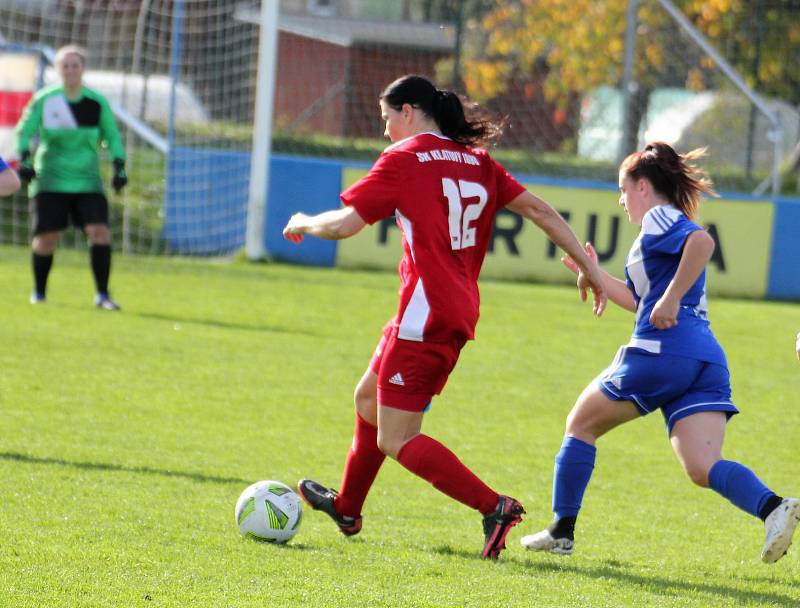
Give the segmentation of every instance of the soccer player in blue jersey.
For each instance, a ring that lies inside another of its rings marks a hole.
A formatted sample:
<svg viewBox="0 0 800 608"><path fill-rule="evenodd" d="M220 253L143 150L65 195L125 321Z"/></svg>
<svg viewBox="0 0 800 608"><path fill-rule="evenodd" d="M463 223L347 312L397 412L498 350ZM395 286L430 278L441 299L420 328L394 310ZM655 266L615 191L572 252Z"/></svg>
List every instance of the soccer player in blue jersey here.
<svg viewBox="0 0 800 608"><path fill-rule="evenodd" d="M17 176L16 172L12 170L6 162L0 156L0 197L8 196L18 191L21 185L20 181Z"/></svg>
<svg viewBox="0 0 800 608"><path fill-rule="evenodd" d="M724 352L708 325L704 271L716 245L710 235L692 220L698 209L701 194L716 195L706 174L689 163L703 155L703 149L679 156L667 143L655 142L624 159L619 171L620 203L632 223L642 228L627 257L624 282L604 273L604 283L609 299L636 315L634 333L627 345L621 346L612 364L584 389L567 417L565 438L555 460L553 502L554 520L546 529L520 539L527 549L563 554L573 553L575 523L594 467L597 439L619 425L660 409L675 453L691 480L702 488L710 487L737 506L765 522L766 537L761 556L764 562L773 563L785 554L800 518L800 499L779 497L747 467L722 458L721 452L727 420L738 412L731 400L729 373ZM564 264L574 272L580 271L573 261L565 257ZM587 253L597 261L596 251L587 243Z"/></svg>

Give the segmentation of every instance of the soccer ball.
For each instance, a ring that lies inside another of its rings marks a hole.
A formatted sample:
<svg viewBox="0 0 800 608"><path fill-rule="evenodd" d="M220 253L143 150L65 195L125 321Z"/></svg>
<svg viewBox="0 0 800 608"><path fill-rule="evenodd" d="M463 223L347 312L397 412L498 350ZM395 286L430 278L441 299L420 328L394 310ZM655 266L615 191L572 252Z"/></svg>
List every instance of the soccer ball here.
<svg viewBox="0 0 800 608"><path fill-rule="evenodd" d="M279 544L288 542L296 534L300 524L302 515L300 499L292 489L279 481L268 480L257 482L246 488L238 499L235 509L235 520L242 536Z"/></svg>

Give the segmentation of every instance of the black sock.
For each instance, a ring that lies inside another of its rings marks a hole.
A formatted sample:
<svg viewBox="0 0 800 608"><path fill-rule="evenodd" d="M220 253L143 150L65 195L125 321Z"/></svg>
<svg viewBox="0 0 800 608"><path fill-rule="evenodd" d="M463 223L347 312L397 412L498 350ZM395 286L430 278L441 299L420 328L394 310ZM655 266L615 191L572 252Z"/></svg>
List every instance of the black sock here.
<svg viewBox="0 0 800 608"><path fill-rule="evenodd" d="M554 520L548 528L549 531L553 538L567 538L574 541L574 532L577 516L569 516Z"/></svg>
<svg viewBox="0 0 800 608"><path fill-rule="evenodd" d="M40 255L34 252L32 253L32 264L35 281L35 289L38 296L43 297L45 296L47 280L53 261L53 254L45 255Z"/></svg>
<svg viewBox="0 0 800 608"><path fill-rule="evenodd" d="M110 245L101 245L93 244L90 248L90 253L91 265L95 280L97 292L104 295L108 295L108 286L111 264L111 250Z"/></svg>
<svg viewBox="0 0 800 608"><path fill-rule="evenodd" d="M771 514L773 510L779 506L783 499L783 498L777 495L774 495L768 499L762 508L759 512L759 517L763 522Z"/></svg>

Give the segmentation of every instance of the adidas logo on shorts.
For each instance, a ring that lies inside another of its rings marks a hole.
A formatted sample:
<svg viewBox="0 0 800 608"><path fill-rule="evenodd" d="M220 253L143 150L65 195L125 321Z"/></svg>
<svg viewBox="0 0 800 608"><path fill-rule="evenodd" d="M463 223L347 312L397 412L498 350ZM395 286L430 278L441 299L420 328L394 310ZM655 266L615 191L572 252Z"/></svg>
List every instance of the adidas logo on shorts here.
<svg viewBox="0 0 800 608"><path fill-rule="evenodd" d="M391 383L397 385L404 386L404 381L400 373L399 372L395 374L389 379L389 383Z"/></svg>

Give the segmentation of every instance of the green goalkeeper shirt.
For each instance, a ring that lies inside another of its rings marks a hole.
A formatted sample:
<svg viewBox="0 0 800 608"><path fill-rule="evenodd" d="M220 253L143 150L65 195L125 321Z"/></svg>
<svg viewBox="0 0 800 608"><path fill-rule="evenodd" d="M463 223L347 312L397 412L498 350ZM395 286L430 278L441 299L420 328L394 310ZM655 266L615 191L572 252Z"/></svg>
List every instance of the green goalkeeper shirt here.
<svg viewBox="0 0 800 608"><path fill-rule="evenodd" d="M39 140L34 157L34 166L37 176L29 186L29 196L33 197L38 192L103 192L98 151L99 144L104 143L110 148L111 159L126 159L121 138L108 102L102 94L83 86L78 97L74 99L67 98L62 85L53 85L40 90L29 102L16 128L17 150L20 155L29 150L32 138L38 134Z"/></svg>

